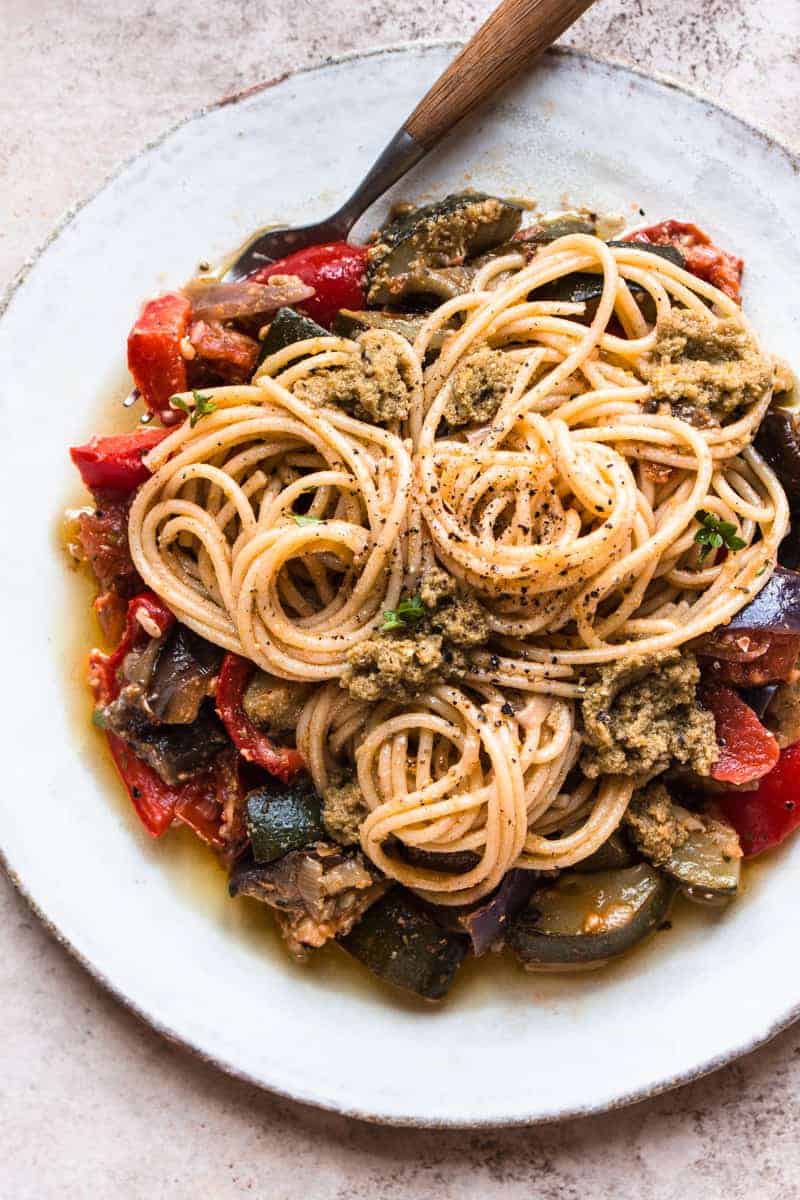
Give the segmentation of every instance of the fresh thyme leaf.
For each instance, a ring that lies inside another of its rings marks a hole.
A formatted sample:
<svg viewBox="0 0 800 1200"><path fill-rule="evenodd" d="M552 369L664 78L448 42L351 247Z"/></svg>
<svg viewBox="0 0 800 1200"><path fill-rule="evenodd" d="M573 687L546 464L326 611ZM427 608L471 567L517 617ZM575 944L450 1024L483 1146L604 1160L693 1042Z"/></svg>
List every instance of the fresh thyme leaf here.
<svg viewBox="0 0 800 1200"><path fill-rule="evenodd" d="M302 526L316 525L322 523L321 519L317 517L300 514L292 514L294 520L297 525Z"/></svg>
<svg viewBox="0 0 800 1200"><path fill-rule="evenodd" d="M190 418L190 427L194 428L202 418L216 411L217 406L212 397L203 395L197 391L193 391L194 406L191 405L179 395L170 396L169 403L172 408L185 412Z"/></svg>
<svg viewBox="0 0 800 1200"><path fill-rule="evenodd" d="M387 632L394 631L398 629L402 629L406 627L404 622L398 615L396 610L384 610L384 622L381 628L381 632Z"/></svg>
<svg viewBox="0 0 800 1200"><path fill-rule="evenodd" d="M404 599L398 605L397 610L384 610L384 623L381 628L381 632L388 632L406 628L422 618L425 614L425 608L420 597L416 595Z"/></svg>
<svg viewBox="0 0 800 1200"><path fill-rule="evenodd" d="M719 549L724 546L731 552L745 548L746 542L737 535L735 525L731 522L722 520L713 514L703 510L697 510L695 517L702 527L694 533L694 540L700 547L699 559L701 563L712 550Z"/></svg>
<svg viewBox="0 0 800 1200"><path fill-rule="evenodd" d="M424 615L425 609L421 597L416 594L401 601L397 609L398 614L405 620L410 620L414 621L420 619Z"/></svg>

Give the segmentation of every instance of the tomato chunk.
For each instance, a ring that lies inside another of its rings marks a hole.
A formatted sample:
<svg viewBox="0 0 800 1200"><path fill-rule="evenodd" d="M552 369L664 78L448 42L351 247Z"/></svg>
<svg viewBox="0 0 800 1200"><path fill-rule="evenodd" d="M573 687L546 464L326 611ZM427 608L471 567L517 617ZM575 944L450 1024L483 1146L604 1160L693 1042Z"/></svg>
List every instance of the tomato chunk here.
<svg viewBox="0 0 800 1200"><path fill-rule="evenodd" d="M696 649L704 659L703 666L711 681L743 687L752 687L779 681L790 682L796 677L798 658L800 654L800 636L791 634L775 634L769 631L742 632L731 630L708 635Z"/></svg>
<svg viewBox="0 0 800 1200"><path fill-rule="evenodd" d="M132 433L105 437L93 437L87 444L70 448L70 456L88 489L94 493L117 496L128 495L149 478L150 473L142 460L145 454L170 434L168 429L153 428L140 430Z"/></svg>
<svg viewBox="0 0 800 1200"><path fill-rule="evenodd" d="M128 530L129 500L102 499L94 512L82 512L78 518L77 527L77 541L81 550L80 557L87 560L102 589L115 591L124 596L133 595L142 585L132 560L129 547Z"/></svg>
<svg viewBox="0 0 800 1200"><path fill-rule="evenodd" d="M254 339L236 330L228 328L218 321L196 320L191 326L188 336L199 357L229 383L242 383L248 381L255 368L260 344Z"/></svg>
<svg viewBox="0 0 800 1200"><path fill-rule="evenodd" d="M343 308L358 310L364 308L366 303L365 282L367 255L366 247L340 242L308 247L260 269L249 277L253 282L266 283L275 276L288 275L296 276L315 289L315 295L297 307L323 326L329 328L338 311Z"/></svg>
<svg viewBox="0 0 800 1200"><path fill-rule="evenodd" d="M187 390L186 364L179 345L188 331L192 303L182 293L168 293L145 304L128 336L128 367L148 409L173 423L181 418L168 406L171 395Z"/></svg>
<svg viewBox="0 0 800 1200"><path fill-rule="evenodd" d="M782 751L776 766L761 781L756 791L730 792L718 798L719 807L738 833L745 857L752 857L779 844L800 826L800 742Z"/></svg>
<svg viewBox="0 0 800 1200"><path fill-rule="evenodd" d="M670 219L655 225L635 231L628 236L627 240L646 244L673 245L684 254L687 270L716 287L737 302L741 302L740 286L744 264L743 259L717 247L706 233L694 224Z"/></svg>
<svg viewBox="0 0 800 1200"><path fill-rule="evenodd" d="M701 703L713 713L720 754L711 772L712 779L738 785L759 779L772 770L778 760L779 750L776 739L761 723L753 710L731 688L715 683L704 683L700 690Z"/></svg>

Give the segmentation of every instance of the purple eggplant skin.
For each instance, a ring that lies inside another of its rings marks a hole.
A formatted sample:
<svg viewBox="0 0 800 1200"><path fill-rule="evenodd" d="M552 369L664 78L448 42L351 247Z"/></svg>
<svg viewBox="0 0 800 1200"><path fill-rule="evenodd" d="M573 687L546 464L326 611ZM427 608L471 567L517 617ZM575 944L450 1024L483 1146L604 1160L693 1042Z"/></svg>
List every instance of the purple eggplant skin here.
<svg viewBox="0 0 800 1200"><path fill-rule="evenodd" d="M756 714L759 720L763 719L767 709L779 686L776 682L762 685L737 689L742 699Z"/></svg>
<svg viewBox="0 0 800 1200"><path fill-rule="evenodd" d="M779 635L800 635L800 572L777 565L769 580L754 599L735 615L721 631L731 630L745 632L765 631Z"/></svg>
<svg viewBox="0 0 800 1200"><path fill-rule="evenodd" d="M790 507L793 512L800 512L800 426L797 414L787 409L775 408L767 412L760 426L755 439L755 447L775 472L787 495Z"/></svg>
<svg viewBox="0 0 800 1200"><path fill-rule="evenodd" d="M429 851L421 847L406 844L394 837L389 837L382 847L388 856L410 865L449 874L462 874L474 869L480 861L480 855L470 850L451 852Z"/></svg>
<svg viewBox="0 0 800 1200"><path fill-rule="evenodd" d="M791 523L789 531L779 546L778 561L783 567L795 570L800 570L800 520L794 519Z"/></svg>
<svg viewBox="0 0 800 1200"><path fill-rule="evenodd" d="M507 873L494 893L474 906L455 907L431 906L431 912L442 926L452 932L467 934L470 940L472 953L477 957L486 953L502 934L506 924L526 906L536 886L541 883L541 872L519 869L512 869Z"/></svg>

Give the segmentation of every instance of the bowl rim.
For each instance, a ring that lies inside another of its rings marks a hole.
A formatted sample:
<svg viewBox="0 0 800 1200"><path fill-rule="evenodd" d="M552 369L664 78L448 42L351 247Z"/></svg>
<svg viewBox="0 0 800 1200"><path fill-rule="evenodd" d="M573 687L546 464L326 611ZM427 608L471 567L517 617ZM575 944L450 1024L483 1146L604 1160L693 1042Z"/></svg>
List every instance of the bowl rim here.
<svg viewBox="0 0 800 1200"><path fill-rule="evenodd" d="M800 1019L800 998L781 1016L760 1029L746 1043L658 1082L632 1091L605 1103L571 1106L544 1116L516 1116L501 1120L458 1120L412 1116L384 1116L267 1084L263 1080L208 1053L143 1009L72 943L36 901L12 865L0 841L0 867L49 934L109 994L149 1029L200 1061L249 1086L290 1101L363 1122L399 1128L438 1129L493 1129L543 1125L617 1110L688 1084L758 1049ZM85 207L142 157L168 140L177 131L228 105L235 105L294 78L335 69L344 63L418 51L449 49L456 51L465 45L466 39L416 39L330 57L282 73L226 95L181 117L116 165L95 188L67 208L10 279L0 295L0 320L41 256ZM578 47L555 45L544 51L548 57L581 60L632 75L696 99L715 109L772 148L781 151L800 175L800 140L796 148L766 126L750 120L699 87L662 72L649 71L620 56L600 55Z"/></svg>

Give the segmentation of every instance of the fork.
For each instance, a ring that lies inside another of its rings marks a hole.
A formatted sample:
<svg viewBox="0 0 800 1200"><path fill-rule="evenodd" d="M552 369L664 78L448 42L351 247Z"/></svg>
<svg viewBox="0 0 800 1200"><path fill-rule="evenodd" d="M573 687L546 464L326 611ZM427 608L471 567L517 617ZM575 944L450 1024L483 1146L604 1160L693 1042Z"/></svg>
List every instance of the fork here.
<svg viewBox="0 0 800 1200"><path fill-rule="evenodd" d="M357 220L389 187L416 165L449 130L509 81L563 33L594 0L503 0L430 89L388 144L354 192L336 212L323 221L296 228L278 229L256 235L229 267L224 279L230 281L245 278L260 268L310 245L344 240Z"/></svg>

